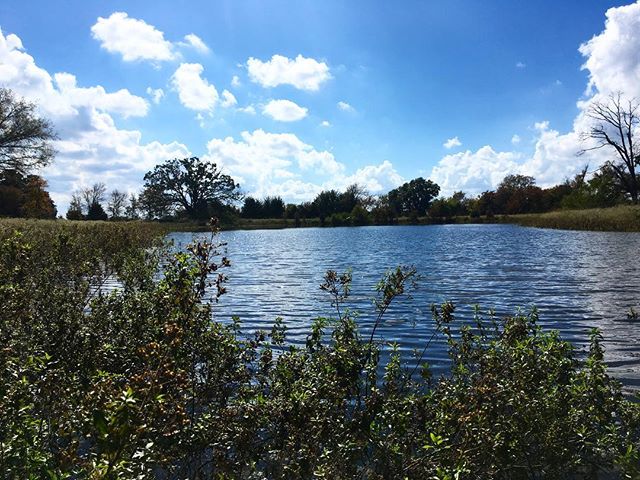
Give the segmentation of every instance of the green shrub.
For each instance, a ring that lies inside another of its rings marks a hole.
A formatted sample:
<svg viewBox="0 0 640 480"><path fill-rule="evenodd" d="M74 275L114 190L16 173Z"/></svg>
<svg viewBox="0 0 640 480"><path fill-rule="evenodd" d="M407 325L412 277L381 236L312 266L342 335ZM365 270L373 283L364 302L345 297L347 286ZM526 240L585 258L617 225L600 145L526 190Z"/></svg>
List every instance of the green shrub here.
<svg viewBox="0 0 640 480"><path fill-rule="evenodd" d="M95 224L84 227L32 227L31 234L8 229L0 233L0 470L6 478L392 478L596 478L598 474L635 479L639 471L639 407L622 396L619 385L606 374L599 334L594 330L588 359L578 361L570 344L537 326L537 311L503 320L479 313L467 323L455 320L452 303L433 308L435 331L448 344L451 374L436 379L421 359L413 370L401 365L398 345L378 341L376 331L396 298L405 294L417 277L414 268L399 267L388 272L376 287L374 328L364 333L358 329L356 313L348 308L351 274L328 271L322 286L336 310L332 318L316 318L303 347L288 345L285 324L277 319L271 331L243 335L239 319L227 324L215 321L215 300L225 293L227 259L219 257L217 238L191 245L186 251L171 255L153 246L153 235L128 226ZM100 293L96 286L113 274L121 281L120 289ZM422 357L431 347L426 341Z"/></svg>

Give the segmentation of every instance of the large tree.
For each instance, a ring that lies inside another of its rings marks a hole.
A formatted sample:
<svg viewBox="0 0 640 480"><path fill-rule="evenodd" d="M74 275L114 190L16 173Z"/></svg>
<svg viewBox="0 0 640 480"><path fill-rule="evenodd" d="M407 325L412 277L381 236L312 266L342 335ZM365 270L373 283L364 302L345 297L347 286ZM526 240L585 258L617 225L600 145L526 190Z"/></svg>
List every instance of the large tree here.
<svg viewBox="0 0 640 480"><path fill-rule="evenodd" d="M539 212L544 210L543 193L542 189L535 184L535 179L530 176L516 174L506 175L499 185L495 193L494 200L494 213L500 213L513 214Z"/></svg>
<svg viewBox="0 0 640 480"><path fill-rule="evenodd" d="M45 180L41 177L36 175L25 175L15 170L0 170L0 216L22 217L33 218L55 218L56 212L56 208L54 203L46 190L47 184Z"/></svg>
<svg viewBox="0 0 640 480"><path fill-rule="evenodd" d="M340 193L334 189L330 190L321 191L315 198L312 203L312 208L320 219L322 223L324 223L324 219L329 216L340 211Z"/></svg>
<svg viewBox="0 0 640 480"><path fill-rule="evenodd" d="M208 215L210 206L215 205L228 205L242 198L238 184L228 175L222 173L215 163L204 161L195 156L189 158L168 160L162 164L158 165L144 176L145 184L145 191L153 192L155 196L165 202L168 207L184 210L185 214L192 218L203 218Z"/></svg>
<svg viewBox="0 0 640 480"><path fill-rule="evenodd" d="M55 153L51 143L56 137L51 123L46 119L38 115L36 105L16 96L10 89L0 87L0 170L10 169L25 174L37 168L45 166L51 162Z"/></svg>
<svg viewBox="0 0 640 480"><path fill-rule="evenodd" d="M389 206L399 214L407 214L411 213L424 214L429 207L432 200L437 197L440 191L440 187L435 183L429 180L419 177L408 182L395 189L390 191L387 195Z"/></svg>
<svg viewBox="0 0 640 480"><path fill-rule="evenodd" d="M621 93L610 95L606 101L594 101L587 110L587 114L593 122L589 131L583 133L583 138L595 141L595 146L583 150L583 152L608 147L614 152L614 157L605 164L612 169L625 191L630 197L634 204L638 203L640 188L640 180L638 172L640 168L640 152L636 146L638 133L640 129L640 103L635 100L625 100Z"/></svg>

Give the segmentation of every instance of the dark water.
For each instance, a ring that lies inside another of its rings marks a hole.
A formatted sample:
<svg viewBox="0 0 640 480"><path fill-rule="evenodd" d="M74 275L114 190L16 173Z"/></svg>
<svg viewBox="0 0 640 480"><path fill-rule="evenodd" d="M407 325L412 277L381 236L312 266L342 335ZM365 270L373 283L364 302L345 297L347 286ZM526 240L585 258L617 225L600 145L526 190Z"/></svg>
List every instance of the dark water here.
<svg viewBox="0 0 640 480"><path fill-rule="evenodd" d="M228 293L222 297L216 311L216 318L223 321L239 315L246 331L269 328L278 316L282 317L288 329L289 341L304 343L312 318L333 313L328 297L318 288L327 269L343 270L350 267L353 271L353 290L350 305L360 312L359 324L366 331L374 322L373 287L385 271L400 264L415 265L422 277L410 301L402 301L392 307L378 331L382 339L399 342L405 361L412 363L414 349L421 349L434 330L429 305L449 300L456 302L459 321L472 320L472 305L495 309L498 315L504 316L535 305L540 312L540 325L560 331L563 338L583 349L591 327L598 326L603 331L610 370L630 388L640 388L640 321L628 321L626 315L631 306L640 312L640 233L583 232L548 230L505 225L453 225L449 226L396 226L320 229L298 229L222 232L232 264L229 274ZM425 358L438 369L445 368L446 358L442 342L434 343ZM194 235L190 233L176 233L169 236L180 246L190 242Z"/></svg>

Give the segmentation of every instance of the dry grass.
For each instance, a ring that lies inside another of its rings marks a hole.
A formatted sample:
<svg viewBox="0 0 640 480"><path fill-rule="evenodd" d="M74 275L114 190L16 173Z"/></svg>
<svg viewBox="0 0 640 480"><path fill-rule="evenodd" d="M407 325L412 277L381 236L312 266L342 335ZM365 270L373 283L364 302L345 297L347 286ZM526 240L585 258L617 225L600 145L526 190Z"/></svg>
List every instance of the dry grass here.
<svg viewBox="0 0 640 480"><path fill-rule="evenodd" d="M606 208L579 210L564 210L538 214L514 215L501 217L499 221L507 223L514 223L526 226L545 228L576 230L609 231L640 232L640 206L623 205L610 208Z"/></svg>

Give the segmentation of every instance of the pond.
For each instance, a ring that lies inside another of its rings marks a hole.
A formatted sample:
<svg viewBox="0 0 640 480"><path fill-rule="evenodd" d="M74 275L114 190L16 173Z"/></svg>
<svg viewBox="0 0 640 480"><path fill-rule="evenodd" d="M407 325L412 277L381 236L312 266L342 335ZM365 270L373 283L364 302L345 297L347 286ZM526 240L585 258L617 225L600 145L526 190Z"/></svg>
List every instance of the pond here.
<svg viewBox="0 0 640 480"><path fill-rule="evenodd" d="M373 287L385 271L398 265L414 265L421 276L411 298L394 304L377 331L381 339L398 342L405 362L414 363L413 351L422 348L433 333L430 305L451 299L456 305L459 322L472 320L473 305L479 305L483 310L494 309L500 317L537 306L542 327L559 330L563 338L571 341L580 349L584 349L590 328L598 326L603 332L610 371L629 388L640 388L640 320L632 321L627 318L630 307L640 312L640 233L562 231L521 227L512 225L443 225L439 226L378 226L345 228L232 231L222 233L232 265L228 270L228 293L221 298L213 313L218 321L229 321L234 314L241 318L244 332L249 333L258 329L269 329L277 317L282 317L287 328L288 340L298 344L304 343L313 317L334 315L329 297L318 288L327 269L342 271L351 267L353 274L352 296L347 305L360 312L358 321L364 331L370 331L374 321ZM446 353L443 342L436 342L428 349L425 359L434 366L435 374L446 369ZM201 234L175 233L169 236L179 248Z"/></svg>

